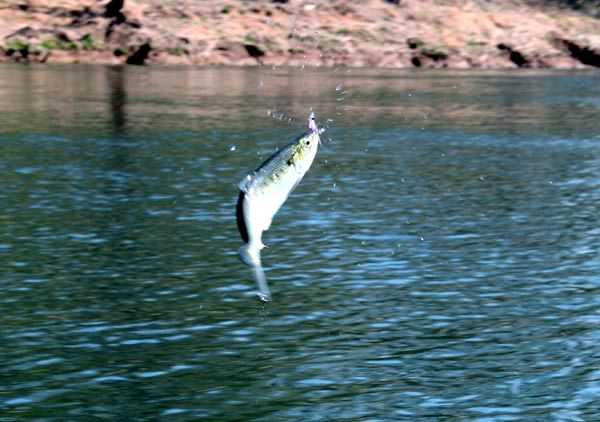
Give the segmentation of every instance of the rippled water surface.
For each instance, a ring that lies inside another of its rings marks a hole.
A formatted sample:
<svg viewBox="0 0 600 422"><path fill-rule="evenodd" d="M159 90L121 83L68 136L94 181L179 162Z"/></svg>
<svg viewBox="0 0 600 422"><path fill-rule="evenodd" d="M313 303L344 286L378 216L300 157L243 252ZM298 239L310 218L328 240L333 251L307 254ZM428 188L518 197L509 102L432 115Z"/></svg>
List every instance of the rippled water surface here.
<svg viewBox="0 0 600 422"><path fill-rule="evenodd" d="M599 72L497 72L234 69L0 66L0 420L75 420L476 420L481 421L516 420L600 421L600 76ZM265 232L263 260L275 301L266 304L257 299L250 271L236 259L240 241L235 222L236 182L298 133L311 106L328 129L314 166Z"/></svg>

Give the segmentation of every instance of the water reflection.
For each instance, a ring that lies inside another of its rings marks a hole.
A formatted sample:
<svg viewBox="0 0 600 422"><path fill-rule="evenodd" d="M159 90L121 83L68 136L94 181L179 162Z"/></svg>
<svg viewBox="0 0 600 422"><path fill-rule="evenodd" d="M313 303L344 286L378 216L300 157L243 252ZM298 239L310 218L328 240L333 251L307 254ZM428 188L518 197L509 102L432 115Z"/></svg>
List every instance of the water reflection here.
<svg viewBox="0 0 600 422"><path fill-rule="evenodd" d="M76 419L81 418L320 420L332 417L353 419L598 420L598 296L600 277L597 215L599 154L597 129L597 74L586 72L383 72L314 70L306 74L295 70L53 67L22 66L0 66L0 168L3 178L0 243L1 360L0 410L6 418ZM301 122L312 105L322 120L335 120L315 164L265 235L264 261L276 301L267 305L254 299L254 283L235 255L240 242L234 219L237 180L296 132L296 122L274 120L265 113L278 108Z"/></svg>
<svg viewBox="0 0 600 422"><path fill-rule="evenodd" d="M126 75L126 68L120 66L116 66L107 69L107 83L109 84L110 98L110 110L112 117L112 125L117 135L122 132L126 124L126 119L125 106L127 98L126 97L126 83L125 79Z"/></svg>

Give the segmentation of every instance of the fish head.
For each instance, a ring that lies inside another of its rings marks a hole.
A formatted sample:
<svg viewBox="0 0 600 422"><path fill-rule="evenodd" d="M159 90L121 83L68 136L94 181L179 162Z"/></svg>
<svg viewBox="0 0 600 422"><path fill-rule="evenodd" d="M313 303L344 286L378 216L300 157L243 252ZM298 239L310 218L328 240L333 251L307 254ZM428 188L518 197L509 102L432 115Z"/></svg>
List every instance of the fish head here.
<svg viewBox="0 0 600 422"><path fill-rule="evenodd" d="M312 153L316 153L318 146L320 142L319 131L308 131L301 135L298 139L298 147L303 150L304 153L309 155Z"/></svg>
<svg viewBox="0 0 600 422"><path fill-rule="evenodd" d="M307 171L315 158L320 140L320 136L321 131L318 129L314 120L314 115L312 112L309 118L309 123L308 130L297 137L293 143L289 146L290 150L290 157L288 160L288 164L293 165L298 172L303 174Z"/></svg>

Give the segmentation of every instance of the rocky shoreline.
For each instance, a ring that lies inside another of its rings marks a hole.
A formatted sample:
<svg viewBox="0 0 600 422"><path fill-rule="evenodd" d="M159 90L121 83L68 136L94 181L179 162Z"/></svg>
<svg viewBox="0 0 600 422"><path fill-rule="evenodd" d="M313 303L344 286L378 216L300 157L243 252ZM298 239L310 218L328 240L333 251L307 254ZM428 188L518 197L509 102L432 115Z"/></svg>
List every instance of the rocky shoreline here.
<svg viewBox="0 0 600 422"><path fill-rule="evenodd" d="M481 68L573 68L600 67L600 19L568 9L534 7L518 0L487 1L483 0L366 0L359 2L345 0L321 1L279 0L183 1L135 0L66 0L59 2L48 0L0 0L0 61L50 63L232 65L289 65L373 67L395 68L418 67Z"/></svg>

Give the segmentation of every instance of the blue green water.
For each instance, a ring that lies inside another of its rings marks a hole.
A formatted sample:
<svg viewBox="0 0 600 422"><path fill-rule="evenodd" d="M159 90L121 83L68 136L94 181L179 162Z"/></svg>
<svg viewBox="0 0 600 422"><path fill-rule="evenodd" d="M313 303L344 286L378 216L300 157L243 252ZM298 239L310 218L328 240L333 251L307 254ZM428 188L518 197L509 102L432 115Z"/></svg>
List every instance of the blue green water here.
<svg viewBox="0 0 600 422"><path fill-rule="evenodd" d="M0 421L133 420L351 420L600 421L600 100L600 74L596 71L376 71L337 69L284 69L55 67L3 65L0 76ZM263 261L274 299L270 304L258 301L250 271L236 257L241 242L235 223L236 182L299 132L311 106L327 129L316 162L264 235Z"/></svg>

